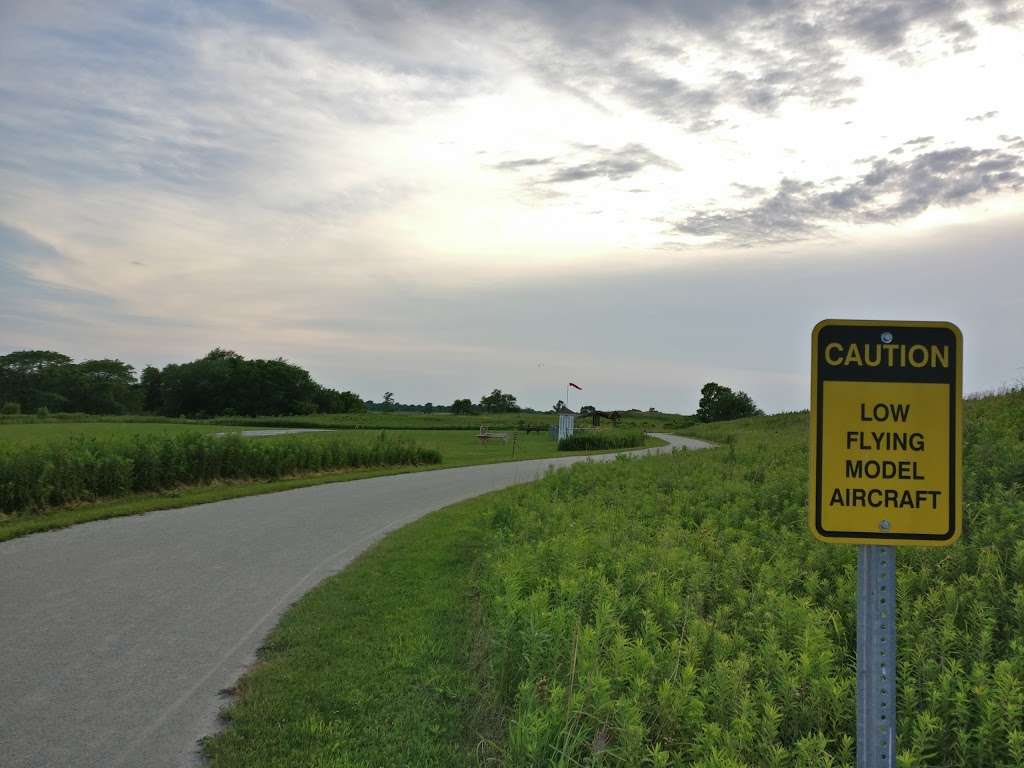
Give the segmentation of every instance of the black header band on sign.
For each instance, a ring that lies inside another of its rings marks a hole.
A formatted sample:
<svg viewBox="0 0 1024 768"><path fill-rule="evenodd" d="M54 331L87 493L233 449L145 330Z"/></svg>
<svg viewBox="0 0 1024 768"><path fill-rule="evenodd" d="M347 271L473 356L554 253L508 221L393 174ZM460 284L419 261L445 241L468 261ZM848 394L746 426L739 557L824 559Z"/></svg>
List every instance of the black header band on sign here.
<svg viewBox="0 0 1024 768"><path fill-rule="evenodd" d="M888 330L883 326L828 325L820 329L817 339L818 381L868 381L955 384L957 372L957 337L951 329L943 327L896 326ZM905 365L887 365L890 355L898 363L902 355L907 355L910 347L922 346L930 358L934 347L945 351L944 366L926 365L916 368L907 360ZM864 351L880 360L879 365L855 364L830 365L828 360L843 357L852 344L856 346L859 357L864 358ZM892 333L891 342L883 341L882 333ZM835 344L841 345L841 352L830 346Z"/></svg>

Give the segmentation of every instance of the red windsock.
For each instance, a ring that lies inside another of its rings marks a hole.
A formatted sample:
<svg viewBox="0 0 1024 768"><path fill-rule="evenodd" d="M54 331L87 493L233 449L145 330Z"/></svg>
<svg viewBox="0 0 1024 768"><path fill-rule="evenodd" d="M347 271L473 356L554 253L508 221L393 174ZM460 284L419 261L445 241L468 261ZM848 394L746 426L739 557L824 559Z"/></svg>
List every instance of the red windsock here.
<svg viewBox="0 0 1024 768"><path fill-rule="evenodd" d="M570 382L568 386L574 388L574 389L582 391L582 387L581 387L574 383Z"/></svg>

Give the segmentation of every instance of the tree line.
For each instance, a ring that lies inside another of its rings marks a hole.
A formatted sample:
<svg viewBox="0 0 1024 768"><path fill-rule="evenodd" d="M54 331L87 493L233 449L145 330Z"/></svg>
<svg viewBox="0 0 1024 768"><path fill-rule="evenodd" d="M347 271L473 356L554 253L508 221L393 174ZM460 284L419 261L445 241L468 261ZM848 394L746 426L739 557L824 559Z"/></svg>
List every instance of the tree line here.
<svg viewBox="0 0 1024 768"><path fill-rule="evenodd" d="M0 409L5 414L71 412L94 414L151 414L175 417L267 416L374 411L445 411L455 414L537 412L518 405L516 396L496 388L475 403L469 398L458 398L448 406L398 404L392 392L385 392L382 402L364 401L355 393L327 388L314 381L308 371L281 358L271 359L247 359L233 351L216 348L200 359L187 363L145 367L137 377L134 367L118 359L85 360L77 363L65 354L44 350L17 351L0 357ZM704 422L728 420L762 413L747 394L710 381L704 385L695 417ZM556 413L563 404L560 400L555 407Z"/></svg>
<svg viewBox="0 0 1024 768"><path fill-rule="evenodd" d="M420 404L401 403L396 400L393 392L385 392L381 402L370 400L365 401L367 410L373 412L409 412L428 413L439 412L457 415L471 415L481 413L538 413L535 409L519 406L516 396L496 388L489 394L482 395L476 404L471 398L456 398L451 405L436 405L431 402Z"/></svg>
<svg viewBox="0 0 1024 768"><path fill-rule="evenodd" d="M700 421L709 422L723 421L764 414L748 394L719 384L715 382L708 382L702 388L696 416Z"/></svg>
<svg viewBox="0 0 1024 768"><path fill-rule="evenodd" d="M366 409L361 398L350 391L341 392L318 384L306 370L281 358L271 360L247 359L235 352L217 348L204 357L188 363L145 367L138 377L133 366L116 359L87 360L77 363L65 354L42 350L17 351L0 357L0 400L4 413L25 413L78 412L92 414L155 414L174 417L263 416L358 412Z"/></svg>

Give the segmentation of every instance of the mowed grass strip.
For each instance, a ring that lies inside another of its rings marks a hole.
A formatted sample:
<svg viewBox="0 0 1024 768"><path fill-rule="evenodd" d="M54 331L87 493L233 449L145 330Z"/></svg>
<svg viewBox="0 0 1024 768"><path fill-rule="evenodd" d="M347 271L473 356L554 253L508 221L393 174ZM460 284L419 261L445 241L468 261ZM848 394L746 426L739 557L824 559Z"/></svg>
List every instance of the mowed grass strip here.
<svg viewBox="0 0 1024 768"><path fill-rule="evenodd" d="M56 413L43 417L32 415L0 415L0 434L4 427L17 424L32 425L84 423L103 423L116 425L138 423L193 425L205 427L276 428L298 427L304 428L352 429L478 430L482 424L493 430L531 429L545 431L556 419L553 413L481 413L458 415L447 413L398 412L369 412L266 417L227 416L210 419L195 419L140 415L120 416L77 413ZM684 428L698 422L695 416L654 412L621 411L620 427L661 431ZM577 422L581 427L589 423L589 417L581 416ZM608 426L610 420L602 419L602 426Z"/></svg>
<svg viewBox="0 0 1024 768"><path fill-rule="evenodd" d="M41 421L36 423L0 423L0 447L7 446L21 447L65 441L74 438L92 438L102 441L129 439L136 437L159 436L171 436L189 433L213 433L238 431L244 428L206 424L190 424L167 422L139 423L105 421L81 422Z"/></svg>
<svg viewBox="0 0 1024 768"><path fill-rule="evenodd" d="M475 764L480 687L473 665L476 609L475 568L492 538L490 498L483 497L438 511L391 534L339 574L322 583L288 611L259 654L259 662L239 683L234 704L224 713L227 730L205 741L204 750L213 768L329 766L435 766L447 768Z"/></svg>

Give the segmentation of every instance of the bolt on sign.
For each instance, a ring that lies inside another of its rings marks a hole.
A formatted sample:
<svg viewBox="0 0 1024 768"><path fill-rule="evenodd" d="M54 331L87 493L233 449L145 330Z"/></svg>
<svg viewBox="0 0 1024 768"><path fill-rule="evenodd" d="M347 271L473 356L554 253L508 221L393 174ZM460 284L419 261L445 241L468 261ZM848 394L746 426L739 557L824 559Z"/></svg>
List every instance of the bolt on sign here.
<svg viewBox="0 0 1024 768"><path fill-rule="evenodd" d="M954 543L961 535L961 460L962 336L957 326L944 322L906 322L854 320L822 320L812 333L811 449L809 523L812 533L820 540L836 543L945 546Z"/></svg>

